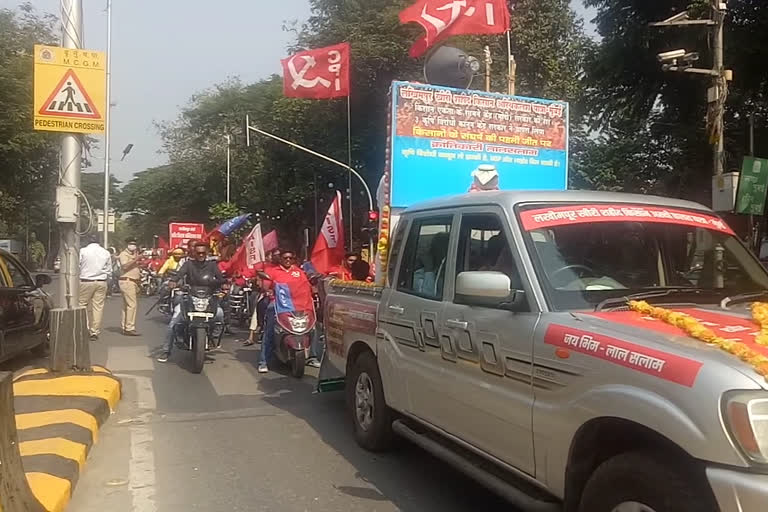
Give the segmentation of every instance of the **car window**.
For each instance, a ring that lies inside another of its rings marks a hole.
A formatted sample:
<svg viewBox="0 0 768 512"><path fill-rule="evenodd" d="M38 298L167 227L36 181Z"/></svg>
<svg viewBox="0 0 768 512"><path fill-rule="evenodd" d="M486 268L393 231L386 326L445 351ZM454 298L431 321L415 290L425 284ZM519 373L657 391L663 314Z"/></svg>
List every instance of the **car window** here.
<svg viewBox="0 0 768 512"><path fill-rule="evenodd" d="M442 299L452 221L451 215L430 218L416 219L411 224L399 273L397 290L435 300Z"/></svg>
<svg viewBox="0 0 768 512"><path fill-rule="evenodd" d="M495 271L503 273L510 277L512 290L523 290L522 280L513 256L512 247L504 231L502 222L497 214L469 214L462 216L457 257L456 274L467 271Z"/></svg>
<svg viewBox="0 0 768 512"><path fill-rule="evenodd" d="M33 282L27 271L14 259L7 257L2 257L11 280L6 286L17 288L27 286L33 286Z"/></svg>

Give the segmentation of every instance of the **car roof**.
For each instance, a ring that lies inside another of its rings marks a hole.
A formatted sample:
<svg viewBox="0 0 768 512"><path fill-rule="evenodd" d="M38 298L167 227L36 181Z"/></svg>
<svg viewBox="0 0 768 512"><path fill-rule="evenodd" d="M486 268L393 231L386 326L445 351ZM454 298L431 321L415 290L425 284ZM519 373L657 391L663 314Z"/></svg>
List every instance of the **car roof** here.
<svg viewBox="0 0 768 512"><path fill-rule="evenodd" d="M712 212L709 208L694 202L657 196L612 192L584 191L568 190L566 191L491 191L470 193L436 199L418 203L406 209L406 213L451 208L462 206L495 205L503 207L512 207L524 203L624 203L661 206Z"/></svg>

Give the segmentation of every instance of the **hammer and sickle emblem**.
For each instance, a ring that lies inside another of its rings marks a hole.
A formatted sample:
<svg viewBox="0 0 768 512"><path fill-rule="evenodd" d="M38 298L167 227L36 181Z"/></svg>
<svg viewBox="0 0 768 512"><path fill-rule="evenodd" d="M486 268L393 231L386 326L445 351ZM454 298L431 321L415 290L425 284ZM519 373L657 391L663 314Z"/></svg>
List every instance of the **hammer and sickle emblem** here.
<svg viewBox="0 0 768 512"><path fill-rule="evenodd" d="M295 56L288 61L288 69L293 79L292 88L295 90L300 87L309 88L313 88L320 84L327 88L331 85L330 81L318 76L310 80L305 78L306 73L317 64L313 56L300 56L299 58L304 59L304 66L297 72L294 62L296 58Z"/></svg>

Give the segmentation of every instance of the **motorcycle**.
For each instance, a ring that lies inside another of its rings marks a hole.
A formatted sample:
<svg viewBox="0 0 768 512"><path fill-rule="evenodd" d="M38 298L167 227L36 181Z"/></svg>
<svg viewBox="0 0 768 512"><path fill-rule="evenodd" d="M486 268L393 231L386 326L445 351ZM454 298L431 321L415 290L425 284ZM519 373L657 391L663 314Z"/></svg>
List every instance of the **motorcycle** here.
<svg viewBox="0 0 768 512"><path fill-rule="evenodd" d="M274 334L274 355L283 364L289 366L291 375L297 378L303 377L310 349L317 318L311 287L307 281L306 288L297 286L293 287L275 282L275 308L276 318ZM273 280L266 274L261 272L263 278Z"/></svg>
<svg viewBox="0 0 768 512"><path fill-rule="evenodd" d="M156 273L150 269L146 268L140 268L140 285L142 293L147 296L151 296L158 292L159 285L158 278Z"/></svg>
<svg viewBox="0 0 768 512"><path fill-rule="evenodd" d="M230 290L229 296L230 318L233 323L242 328L248 327L254 308L252 295L253 291L252 285L250 280L246 280L245 286L241 287L233 284Z"/></svg>
<svg viewBox="0 0 768 512"><path fill-rule="evenodd" d="M176 325L174 334L175 338L174 342L178 348L192 352L193 358L193 364L192 369L193 373L201 373L204 365L206 352L220 347L223 334L223 323L215 320L217 310L219 306L219 294L212 293L208 287L191 287L186 289L182 289L177 292L181 297L180 305L183 321Z"/></svg>

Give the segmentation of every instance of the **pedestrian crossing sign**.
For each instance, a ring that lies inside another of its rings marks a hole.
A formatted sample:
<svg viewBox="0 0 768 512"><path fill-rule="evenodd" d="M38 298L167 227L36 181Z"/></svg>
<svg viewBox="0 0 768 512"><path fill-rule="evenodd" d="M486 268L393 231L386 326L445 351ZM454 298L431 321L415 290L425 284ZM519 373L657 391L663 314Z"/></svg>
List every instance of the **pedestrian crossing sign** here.
<svg viewBox="0 0 768 512"><path fill-rule="evenodd" d="M34 103L34 129L39 130L78 133L105 133L105 101L106 77L105 70L106 58L104 52L36 45L35 50Z"/></svg>

